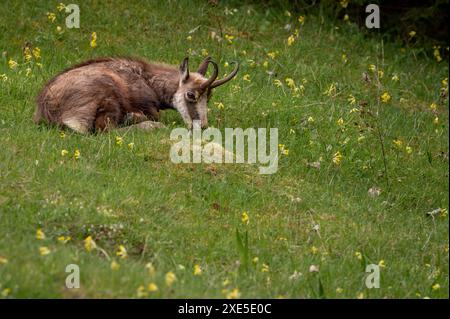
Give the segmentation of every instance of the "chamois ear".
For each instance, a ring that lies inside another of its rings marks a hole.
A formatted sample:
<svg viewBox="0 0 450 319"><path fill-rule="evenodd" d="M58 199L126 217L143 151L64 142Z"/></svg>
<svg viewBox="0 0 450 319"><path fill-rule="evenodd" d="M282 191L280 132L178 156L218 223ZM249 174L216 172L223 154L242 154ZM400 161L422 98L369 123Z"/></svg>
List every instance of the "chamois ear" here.
<svg viewBox="0 0 450 319"><path fill-rule="evenodd" d="M189 72L188 61L188 57L186 57L182 62L179 69L180 74L180 78L182 82L186 82L189 78Z"/></svg>

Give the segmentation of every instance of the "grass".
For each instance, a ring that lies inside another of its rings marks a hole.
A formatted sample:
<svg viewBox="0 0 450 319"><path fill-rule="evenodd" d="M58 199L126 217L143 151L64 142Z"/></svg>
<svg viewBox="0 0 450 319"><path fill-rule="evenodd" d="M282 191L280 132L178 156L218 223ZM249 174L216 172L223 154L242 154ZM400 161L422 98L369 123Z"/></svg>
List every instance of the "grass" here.
<svg viewBox="0 0 450 319"><path fill-rule="evenodd" d="M80 5L81 29L64 28L64 13L56 10L57 3L14 2L1 4L0 37L2 56L0 72L8 78L0 82L0 295L6 298L51 297L65 298L80 297L220 298L225 297L258 298L448 298L448 98L439 96L449 69L446 60L438 63L428 51L395 43L384 43L378 34L366 38L353 24L321 18L320 13L307 15L303 25L279 8L224 2L213 8L205 2L172 2L168 10L166 2L84 2ZM192 69L201 61L203 48L219 63L222 74L231 70L224 62L241 61L242 67L236 80L216 90L210 102L209 122L216 127L278 127L279 141L290 154L281 156L277 174L258 175L258 165L174 164L169 160L170 129L184 125L177 112L166 111L162 120L169 128L150 132L111 133L85 136L66 131L63 139L57 128L36 126L32 121L37 92L51 76L73 64L95 56L128 55L177 64L190 52ZM365 288L365 265L382 263L380 289ZM81 272L81 289L66 289L67 264L78 264ZM28 41L41 49L41 59L25 63L21 48ZM100 249L85 250L84 239L90 235ZM211 33L234 36L231 42L211 40ZM300 35L290 47L286 41L297 27ZM121 244L126 248L128 257L124 260L115 254ZM97 48L89 46L92 31L98 33ZM166 273L174 273L177 279L168 287ZM147 292L149 282L158 285L158 292ZM385 91L392 97L386 104L379 99ZM370 188L380 188L379 196L368 196ZM294 79L298 92L289 87L286 78ZM56 12L56 21L51 23L45 13ZM65 245L57 239L62 235L72 237ZM38 228L45 232L45 239L36 239ZM50 254L40 255L39 247L50 248ZM9 69L9 59L19 62L17 68ZM241 222L243 211L249 215L248 223ZM123 146L116 145L116 136L123 137ZM441 208L433 218L425 213ZM74 150L80 150L80 159L73 159ZM201 274L194 275L195 265L201 266ZM368 73L370 83L362 79L363 71ZM319 272L309 272L311 264L319 268ZM357 101L352 106L348 95L353 95ZM121 266L112 271L112 260ZM275 79L281 80L281 88L273 83ZM320 168L311 167L313 162L320 162ZM145 267L152 262L154 273ZM126 146L134 142L133 151ZM60 156L63 149L70 153Z"/></svg>

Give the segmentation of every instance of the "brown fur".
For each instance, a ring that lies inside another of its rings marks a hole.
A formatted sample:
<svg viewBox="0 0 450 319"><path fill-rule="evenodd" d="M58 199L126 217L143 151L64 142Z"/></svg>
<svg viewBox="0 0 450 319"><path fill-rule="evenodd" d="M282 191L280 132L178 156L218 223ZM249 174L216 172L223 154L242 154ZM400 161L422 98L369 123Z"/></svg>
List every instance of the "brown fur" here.
<svg viewBox="0 0 450 319"><path fill-rule="evenodd" d="M199 73L191 73L182 81L180 70L176 67L163 64L150 63L142 59L130 58L98 58L75 65L65 70L49 81L39 94L37 98L37 107L34 117L35 123L44 122L58 125L60 127L68 127L82 133L97 131L103 131L110 128L146 120L158 120L160 110L170 108L176 108L188 124L194 119L198 116L198 105L180 100L180 93L183 97L186 91L194 92L199 99L206 91L209 98L211 89L201 87L208 80L203 76L208 65L209 58L205 59L199 69ZM175 99L179 105L185 105L184 109L174 106ZM202 121L207 124L206 114ZM173 97L177 93L178 99Z"/></svg>

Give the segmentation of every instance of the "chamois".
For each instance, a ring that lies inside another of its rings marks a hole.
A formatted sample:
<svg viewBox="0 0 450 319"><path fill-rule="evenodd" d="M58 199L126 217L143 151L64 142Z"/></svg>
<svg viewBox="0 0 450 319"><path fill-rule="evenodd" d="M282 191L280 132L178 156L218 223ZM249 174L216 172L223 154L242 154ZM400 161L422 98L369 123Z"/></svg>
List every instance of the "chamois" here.
<svg viewBox="0 0 450 319"><path fill-rule="evenodd" d="M160 110L169 109L174 109L178 111L186 125L191 129L195 119L204 128L208 126L207 113L207 103L211 95L212 89L229 81L237 74L239 67L239 62L230 74L222 79L216 80L218 73L218 65L208 57L202 61L197 71L189 73L188 58L184 59L179 68L165 64L151 63L141 59L131 58L99 58L76 65L62 72L49 81L37 97L37 107L34 117L36 123L44 122L57 125L62 128L67 127L79 133L101 132L109 129L150 120L155 121L159 119ZM209 64L213 65L214 70L210 78L205 77Z"/></svg>

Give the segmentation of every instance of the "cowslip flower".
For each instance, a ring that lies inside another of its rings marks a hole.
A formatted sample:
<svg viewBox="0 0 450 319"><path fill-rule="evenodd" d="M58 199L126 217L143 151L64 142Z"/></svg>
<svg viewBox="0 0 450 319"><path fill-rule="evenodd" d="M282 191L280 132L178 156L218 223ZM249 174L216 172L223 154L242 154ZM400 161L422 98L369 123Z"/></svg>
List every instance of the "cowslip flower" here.
<svg viewBox="0 0 450 319"><path fill-rule="evenodd" d="M345 14L343 18L344 23L345 22L348 22L349 20L349 15L347 14Z"/></svg>
<svg viewBox="0 0 450 319"><path fill-rule="evenodd" d="M358 260L362 260L362 256L361 252L357 251L356 250L355 255Z"/></svg>
<svg viewBox="0 0 450 319"><path fill-rule="evenodd" d="M120 257L122 259L126 259L128 257L126 248L122 245L121 244L118 248L118 252L117 250L116 255Z"/></svg>
<svg viewBox="0 0 450 319"><path fill-rule="evenodd" d="M380 98L383 103L388 103L390 101L391 97L388 92L384 92L381 96Z"/></svg>
<svg viewBox="0 0 450 319"><path fill-rule="evenodd" d="M89 252L96 248L96 246L95 241L91 238L93 237L89 236L84 239L84 245L85 249Z"/></svg>
<svg viewBox="0 0 450 319"><path fill-rule="evenodd" d="M348 62L348 59L346 54L344 54L346 53L342 54L341 58L344 64Z"/></svg>
<svg viewBox="0 0 450 319"><path fill-rule="evenodd" d="M10 69L14 69L17 68L18 64L17 62L11 59L9 59L8 64L8 65Z"/></svg>
<svg viewBox="0 0 450 319"><path fill-rule="evenodd" d="M268 68L269 64L270 63L266 60L265 60L262 65L263 65L264 68Z"/></svg>
<svg viewBox="0 0 450 319"><path fill-rule="evenodd" d="M36 237L38 240L42 240L46 238L45 234L41 229L37 229L36 233Z"/></svg>
<svg viewBox="0 0 450 319"><path fill-rule="evenodd" d="M120 264L118 263L114 260L112 261L110 266L111 270L116 270L120 269Z"/></svg>
<svg viewBox="0 0 450 319"><path fill-rule="evenodd" d="M170 287L176 280L177 279L175 274L173 272L169 271L170 272L166 273L165 278L166 285Z"/></svg>
<svg viewBox="0 0 450 319"><path fill-rule="evenodd" d="M201 52L202 56L207 57L209 54L207 50L206 49L202 49Z"/></svg>
<svg viewBox="0 0 450 319"><path fill-rule="evenodd" d="M66 7L64 4L65 3L59 3L57 6L57 10L60 11L64 10Z"/></svg>
<svg viewBox="0 0 450 319"><path fill-rule="evenodd" d="M1 257L0 255L0 265L4 265L8 263L8 259L4 257Z"/></svg>
<svg viewBox="0 0 450 319"><path fill-rule="evenodd" d="M243 212L242 215L241 219L242 223L247 224L249 223L249 217L248 212Z"/></svg>
<svg viewBox="0 0 450 319"><path fill-rule="evenodd" d="M351 94L350 94L347 100L348 101L350 105L352 105L356 104L356 98Z"/></svg>
<svg viewBox="0 0 450 319"><path fill-rule="evenodd" d="M336 287L336 292L337 294L341 294L343 291L343 289L339 287L337 289Z"/></svg>
<svg viewBox="0 0 450 319"><path fill-rule="evenodd" d="M393 144L398 148L402 148L403 144L403 141L399 139L395 139L394 141L393 139Z"/></svg>
<svg viewBox="0 0 450 319"><path fill-rule="evenodd" d="M341 162L343 157L341 153L339 152L341 151L337 151L333 156L332 161L335 165L340 165Z"/></svg>
<svg viewBox="0 0 450 319"><path fill-rule="evenodd" d="M288 87L292 89L296 87L295 82L292 78L286 78L285 81Z"/></svg>
<svg viewBox="0 0 450 319"><path fill-rule="evenodd" d="M238 289L239 288L235 288L232 290L228 293L227 292L226 298L229 299L235 299L239 298L241 294L240 293Z"/></svg>
<svg viewBox="0 0 450 319"><path fill-rule="evenodd" d="M280 87L282 86L282 82L278 79L275 79L273 83L274 83L275 86Z"/></svg>
<svg viewBox="0 0 450 319"><path fill-rule="evenodd" d="M412 152L412 147L408 146L407 147L406 145L405 150L407 154L411 154Z"/></svg>
<svg viewBox="0 0 450 319"><path fill-rule="evenodd" d="M250 75L248 74L246 74L243 76L243 80L248 82L252 81L250 79Z"/></svg>
<svg viewBox="0 0 450 319"><path fill-rule="evenodd" d="M200 265L195 265L194 268L193 274L196 276L198 276L202 274L202 269Z"/></svg>
<svg viewBox="0 0 450 319"><path fill-rule="evenodd" d="M224 108L224 104L221 102L214 102L214 104L217 108L219 110L223 110Z"/></svg>
<svg viewBox="0 0 450 319"><path fill-rule="evenodd" d="M399 81L399 76L396 74L394 74L391 79L392 81L397 82Z"/></svg>
<svg viewBox="0 0 450 319"><path fill-rule="evenodd" d="M434 103L429 104L431 105L429 106L432 111L435 111L437 108L437 104L433 102Z"/></svg>
<svg viewBox="0 0 450 319"><path fill-rule="evenodd" d="M261 272L269 272L269 270L270 270L268 265L264 263L262 265Z"/></svg>
<svg viewBox="0 0 450 319"><path fill-rule="evenodd" d="M322 94L326 95L331 96L335 94L336 92L336 86L333 82L332 84L330 84L329 88Z"/></svg>
<svg viewBox="0 0 450 319"><path fill-rule="evenodd" d="M314 119L312 116L309 116L307 120L308 123L314 123L315 120Z"/></svg>
<svg viewBox="0 0 450 319"><path fill-rule="evenodd" d="M97 34L96 32L92 32L91 37L90 45L93 49L94 48L97 46Z"/></svg>
<svg viewBox="0 0 450 319"><path fill-rule="evenodd" d="M12 292L11 288L4 288L1 292L0 296L1 295L3 297L7 297L9 294L10 296L11 290Z"/></svg>
<svg viewBox="0 0 450 319"><path fill-rule="evenodd" d="M415 38L416 33L417 32L413 30L408 33L408 34L411 40L414 36Z"/></svg>
<svg viewBox="0 0 450 319"><path fill-rule="evenodd" d="M187 42L188 41L192 41L192 35L191 37L190 35L186 37Z"/></svg>
<svg viewBox="0 0 450 319"><path fill-rule="evenodd" d="M269 58L274 59L276 58L277 54L276 52L270 51L272 52L268 52L267 55Z"/></svg>
<svg viewBox="0 0 450 319"><path fill-rule="evenodd" d="M50 254L51 252L51 250L47 247L43 246L39 248L39 251L40 255L44 256Z"/></svg>
<svg viewBox="0 0 450 319"><path fill-rule="evenodd" d="M79 150L78 149L74 151L74 153L73 157L77 160L80 158L81 154Z"/></svg>
<svg viewBox="0 0 450 319"><path fill-rule="evenodd" d="M344 127L344 120L341 118L340 117L337 121L337 125L342 127L343 125Z"/></svg>
<svg viewBox="0 0 450 319"><path fill-rule="evenodd" d="M437 283L432 286L432 290L438 290L442 287L439 286L441 285Z"/></svg>
<svg viewBox="0 0 450 319"><path fill-rule="evenodd" d="M434 119L433 120L434 125L435 124L439 124L439 117L437 116L436 115Z"/></svg>
<svg viewBox="0 0 450 319"><path fill-rule="evenodd" d="M348 0L340 0L340 4L343 8L347 8L348 4Z"/></svg>
<svg viewBox="0 0 450 319"><path fill-rule="evenodd" d="M145 287L142 285L137 288L137 292L136 293L138 298L144 298L148 296L148 294L146 290L145 292Z"/></svg>
<svg viewBox="0 0 450 319"><path fill-rule="evenodd" d="M287 40L287 42L288 46L292 46L292 45L295 41L295 37L294 35L290 35Z"/></svg>
<svg viewBox="0 0 450 319"><path fill-rule="evenodd" d="M117 136L116 135L115 140L116 145L121 146L123 143L123 138L119 136Z"/></svg>
<svg viewBox="0 0 450 319"><path fill-rule="evenodd" d="M317 247L313 246L312 245L311 249L310 249L312 254L317 254L317 253L319 250Z"/></svg>
<svg viewBox="0 0 450 319"><path fill-rule="evenodd" d="M369 65L369 69L371 72L375 72L376 68L377 67L373 64L371 64Z"/></svg>
<svg viewBox="0 0 450 319"><path fill-rule="evenodd" d="M64 244L65 244L71 240L72 239L71 236L60 236L56 239L60 242Z"/></svg>
<svg viewBox="0 0 450 319"><path fill-rule="evenodd" d="M380 260L378 264L379 267L384 268L386 267L385 262L384 260Z"/></svg>
<svg viewBox="0 0 450 319"><path fill-rule="evenodd" d="M154 283L149 283L147 289L150 292L157 292L158 290L158 286Z"/></svg>
<svg viewBox="0 0 450 319"><path fill-rule="evenodd" d="M298 17L298 22L302 25L304 25L305 21L305 16L301 15Z"/></svg>
<svg viewBox="0 0 450 319"><path fill-rule="evenodd" d="M9 79L8 78L6 74L0 74L0 79L5 82Z"/></svg>
<svg viewBox="0 0 450 319"><path fill-rule="evenodd" d="M357 294L357 299L364 299L364 294L365 293L361 292Z"/></svg>
<svg viewBox="0 0 450 319"><path fill-rule="evenodd" d="M51 12L47 12L46 14L49 21L52 23L56 20L56 16L55 13Z"/></svg>
<svg viewBox="0 0 450 319"><path fill-rule="evenodd" d="M68 153L68 150L64 149L62 150L61 151L61 156L64 157L67 155L68 155L69 151Z"/></svg>
<svg viewBox="0 0 450 319"><path fill-rule="evenodd" d="M440 46L434 46L433 49L434 49L433 54L435 58L438 63L442 61L442 58L440 54Z"/></svg>
<svg viewBox="0 0 450 319"><path fill-rule="evenodd" d="M135 145L133 142L129 142L131 143L128 143L127 147L129 148L127 149L133 150Z"/></svg>
<svg viewBox="0 0 450 319"><path fill-rule="evenodd" d="M232 44L233 40L235 37L231 35L225 34L224 38L226 39L229 44Z"/></svg>

